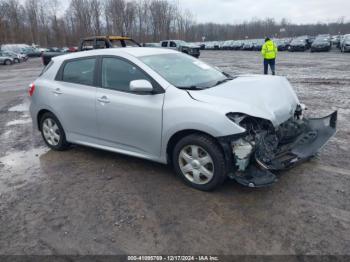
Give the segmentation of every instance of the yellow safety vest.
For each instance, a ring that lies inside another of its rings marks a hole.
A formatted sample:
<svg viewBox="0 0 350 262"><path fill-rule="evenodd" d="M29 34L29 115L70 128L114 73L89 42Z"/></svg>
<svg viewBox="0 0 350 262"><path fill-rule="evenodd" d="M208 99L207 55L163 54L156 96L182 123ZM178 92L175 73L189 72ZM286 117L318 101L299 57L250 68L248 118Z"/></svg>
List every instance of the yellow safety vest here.
<svg viewBox="0 0 350 262"><path fill-rule="evenodd" d="M276 44L271 40L268 40L263 46L261 52L262 55L264 59L275 59L277 55L278 51Z"/></svg>

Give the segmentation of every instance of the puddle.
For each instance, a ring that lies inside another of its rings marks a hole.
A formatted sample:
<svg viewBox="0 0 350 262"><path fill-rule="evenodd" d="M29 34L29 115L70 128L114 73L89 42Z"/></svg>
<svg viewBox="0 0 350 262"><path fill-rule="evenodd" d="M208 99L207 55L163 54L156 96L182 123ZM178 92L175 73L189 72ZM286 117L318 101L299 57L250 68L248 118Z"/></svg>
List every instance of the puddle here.
<svg viewBox="0 0 350 262"><path fill-rule="evenodd" d="M49 148L43 147L38 148L34 148L30 150L26 151L9 152L8 154L0 158L0 194L9 189L12 189L17 186L24 184L29 180L35 179L35 170L40 167L40 156L44 154L49 151Z"/></svg>
<svg viewBox="0 0 350 262"><path fill-rule="evenodd" d="M33 121L30 119L16 119L18 120L14 120L7 123L6 126L22 125L31 123Z"/></svg>
<svg viewBox="0 0 350 262"><path fill-rule="evenodd" d="M27 102L20 104L12 107L7 110L10 112L25 112L29 111L29 103L25 103Z"/></svg>

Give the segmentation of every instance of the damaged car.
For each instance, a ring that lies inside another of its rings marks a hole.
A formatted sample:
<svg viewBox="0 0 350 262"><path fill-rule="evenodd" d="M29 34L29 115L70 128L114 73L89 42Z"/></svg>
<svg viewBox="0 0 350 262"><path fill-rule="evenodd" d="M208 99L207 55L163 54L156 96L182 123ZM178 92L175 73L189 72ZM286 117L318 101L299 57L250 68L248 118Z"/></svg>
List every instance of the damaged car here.
<svg viewBox="0 0 350 262"><path fill-rule="evenodd" d="M337 112L321 118L307 118L304 113L305 107L298 99L286 77L254 75L232 76L204 62L174 50L154 48L124 48L122 49L105 49L76 53L54 57L39 78L28 87L31 100L30 110L34 127L40 131L45 142L53 150L63 150L69 148L70 144L78 144L129 155L171 165L184 182L197 189L206 191L216 189L228 177L247 187L262 187L271 185L277 181L274 171L288 169L313 157L336 132Z"/></svg>

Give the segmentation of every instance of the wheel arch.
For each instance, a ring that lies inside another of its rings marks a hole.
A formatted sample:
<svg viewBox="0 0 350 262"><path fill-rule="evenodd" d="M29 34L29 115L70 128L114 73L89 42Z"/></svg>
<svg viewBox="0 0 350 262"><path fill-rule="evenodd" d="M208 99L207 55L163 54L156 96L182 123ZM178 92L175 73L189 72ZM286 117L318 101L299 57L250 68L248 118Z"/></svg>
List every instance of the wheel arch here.
<svg viewBox="0 0 350 262"><path fill-rule="evenodd" d="M194 129L184 129L186 130L182 130L178 131L171 136L167 142L166 149L166 151L167 163L171 164L172 162L172 158L173 150L177 143L183 138L190 135L195 134L200 134L205 135L214 139L223 152L224 154L224 150L222 146L222 145L217 138L206 132L200 130Z"/></svg>
<svg viewBox="0 0 350 262"><path fill-rule="evenodd" d="M57 119L57 116L51 111L47 109L42 109L38 112L36 120L37 122L38 130L41 131L40 123L41 121L42 116L46 113L50 113L54 115Z"/></svg>

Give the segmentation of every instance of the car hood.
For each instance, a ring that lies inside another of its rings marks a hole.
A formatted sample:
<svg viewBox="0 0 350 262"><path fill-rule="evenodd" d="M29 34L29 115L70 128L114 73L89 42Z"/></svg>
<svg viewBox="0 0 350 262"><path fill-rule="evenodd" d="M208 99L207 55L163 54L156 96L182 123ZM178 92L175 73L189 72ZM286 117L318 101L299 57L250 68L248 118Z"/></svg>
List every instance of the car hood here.
<svg viewBox="0 0 350 262"><path fill-rule="evenodd" d="M277 126L284 122L294 115L295 110L299 102L295 93L287 79L283 77L273 76L249 75L244 75L238 77L233 80L209 89L197 91L189 91L190 95L196 100L214 105L215 107L219 107L227 113L231 112L242 113L252 116L270 120L274 126Z"/></svg>

